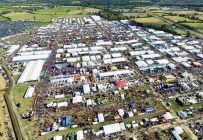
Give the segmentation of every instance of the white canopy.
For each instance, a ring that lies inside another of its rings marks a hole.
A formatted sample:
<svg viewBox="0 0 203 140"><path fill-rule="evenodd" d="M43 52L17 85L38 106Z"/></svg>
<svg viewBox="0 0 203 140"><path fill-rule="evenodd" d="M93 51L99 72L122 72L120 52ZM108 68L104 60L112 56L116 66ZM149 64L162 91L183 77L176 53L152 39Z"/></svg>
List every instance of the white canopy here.
<svg viewBox="0 0 203 140"><path fill-rule="evenodd" d="M72 100L73 104L75 103L79 103L82 102L82 96L77 96L73 97L73 102Z"/></svg>
<svg viewBox="0 0 203 140"><path fill-rule="evenodd" d="M76 132L77 138L77 140L83 140L84 138L83 132L84 131L80 130Z"/></svg>
<svg viewBox="0 0 203 140"><path fill-rule="evenodd" d="M32 97L33 93L34 93L35 87L29 86L24 96L24 98L28 98Z"/></svg>
<svg viewBox="0 0 203 140"><path fill-rule="evenodd" d="M116 123L112 124L103 126L104 134L107 135L118 132L122 131L121 130L121 128L119 123Z"/></svg>

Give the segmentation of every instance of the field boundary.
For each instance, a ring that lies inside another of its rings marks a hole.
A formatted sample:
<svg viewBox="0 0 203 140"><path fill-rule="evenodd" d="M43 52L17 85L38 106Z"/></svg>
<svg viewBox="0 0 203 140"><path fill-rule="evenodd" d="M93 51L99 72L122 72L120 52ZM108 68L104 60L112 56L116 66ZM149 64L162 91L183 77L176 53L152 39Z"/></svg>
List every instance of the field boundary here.
<svg viewBox="0 0 203 140"><path fill-rule="evenodd" d="M2 65L2 67L8 76L10 83L9 88L5 91L4 98L7 105L9 114L11 119L12 124L15 136L17 140L23 140L25 139L25 135L24 135L21 127L19 123L17 114L15 114L14 107L12 100L11 101L12 96L11 96L14 92L15 87L15 83L14 80L6 66Z"/></svg>

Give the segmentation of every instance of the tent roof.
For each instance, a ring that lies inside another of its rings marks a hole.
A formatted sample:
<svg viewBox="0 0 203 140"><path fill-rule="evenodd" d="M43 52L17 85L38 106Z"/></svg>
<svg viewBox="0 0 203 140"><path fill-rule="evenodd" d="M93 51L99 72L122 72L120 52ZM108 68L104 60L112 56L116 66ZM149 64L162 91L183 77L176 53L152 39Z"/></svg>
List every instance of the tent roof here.
<svg viewBox="0 0 203 140"><path fill-rule="evenodd" d="M120 132L121 131L121 127L120 127L119 123L116 123L112 124L103 126L103 128L105 135L108 135L113 133Z"/></svg>
<svg viewBox="0 0 203 140"><path fill-rule="evenodd" d="M126 85L125 81L119 80L117 81L115 81L115 85L118 87L124 87Z"/></svg>

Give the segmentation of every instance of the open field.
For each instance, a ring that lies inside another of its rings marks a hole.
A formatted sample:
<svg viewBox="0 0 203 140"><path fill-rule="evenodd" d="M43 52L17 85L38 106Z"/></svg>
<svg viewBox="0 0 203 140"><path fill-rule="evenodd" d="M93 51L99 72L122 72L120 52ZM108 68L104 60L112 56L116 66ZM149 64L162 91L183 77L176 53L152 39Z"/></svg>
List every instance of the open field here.
<svg viewBox="0 0 203 140"><path fill-rule="evenodd" d="M178 28L171 28L169 29L177 33L178 34L182 35L183 33L183 35L187 33L186 31Z"/></svg>
<svg viewBox="0 0 203 140"><path fill-rule="evenodd" d="M155 8L151 10L148 10L148 14L149 14L161 20L166 22L170 25L173 26L173 24L176 24L175 27L182 30L189 31L193 34L191 35L198 36L200 38L202 38L203 29L202 28L203 23L199 20L196 18L201 15L202 15L202 12L186 11L180 11L166 10L162 10ZM186 27L182 25L180 25L183 24L193 27L195 29L188 28L190 27ZM181 22L181 24L180 24L177 24L178 21L182 21ZM177 31L180 32L185 33L177 29ZM160 13L164 13L162 14L157 14L157 12ZM178 15L182 14L182 16L181 17ZM172 15L175 14L177 15ZM167 14L169 15L166 15ZM182 17L183 16L185 17ZM194 20L195 19L197 20ZM198 31L200 32L197 32Z"/></svg>
<svg viewBox="0 0 203 140"><path fill-rule="evenodd" d="M160 19L154 17L150 17L148 18L136 18L135 21L140 23L149 25L160 26L167 23L165 23L165 22Z"/></svg>
<svg viewBox="0 0 203 140"><path fill-rule="evenodd" d="M203 13L198 15L196 16L201 20L203 20Z"/></svg>
<svg viewBox="0 0 203 140"><path fill-rule="evenodd" d="M4 16L9 18L13 21L20 20L33 20L35 19L41 22L50 22L52 18L60 17L64 17L81 16L85 15L85 13L92 13L100 11L98 10L100 9L90 8L85 8L78 6L60 6L62 7L50 8L42 9L35 11L31 13L25 11L23 12L13 12L5 14L4 15ZM1 17L0 19L1 21Z"/></svg>
<svg viewBox="0 0 203 140"><path fill-rule="evenodd" d="M147 14L145 13L123 13L123 16L132 17L136 18L141 17L147 17Z"/></svg>
<svg viewBox="0 0 203 140"><path fill-rule="evenodd" d="M14 96L16 104L19 103L21 104L21 107L18 108L20 114L22 115L24 113L28 112L32 104L33 99L31 98L26 99L24 98L23 97L29 85L30 84L17 84L15 90L15 92Z"/></svg>
<svg viewBox="0 0 203 140"><path fill-rule="evenodd" d="M1 47L0 49L0 66L2 63L2 58L5 52Z"/></svg>
<svg viewBox="0 0 203 140"><path fill-rule="evenodd" d="M24 12L13 12L3 15L6 17L10 18L10 19L15 21L18 20L29 20L27 19L31 20L35 19L40 21L41 22L50 22L52 18L57 17L65 17L67 16L69 12L76 10L80 10L82 8L80 7L71 7L64 6L60 7L52 8L42 9L38 10L32 13Z"/></svg>
<svg viewBox="0 0 203 140"><path fill-rule="evenodd" d="M16 9L9 7L11 8L5 7L0 7L0 14L4 13L5 11L10 12L15 10Z"/></svg>
<svg viewBox="0 0 203 140"><path fill-rule="evenodd" d="M91 8L86 7L85 9L84 7L84 10L85 12L90 13L99 12L100 10L101 9Z"/></svg>
<svg viewBox="0 0 203 140"><path fill-rule="evenodd" d="M198 31L203 33L203 23L183 23L186 25L190 26L194 28Z"/></svg>
<svg viewBox="0 0 203 140"><path fill-rule="evenodd" d="M164 13L162 14L167 13L165 14L170 13L174 13L178 15L183 14L189 14L190 15L195 13L200 14L202 14L203 12L195 12L190 10L186 11L186 10L181 11L180 9L180 11L176 10L167 10L156 8L151 9L153 8L149 8L150 11L154 13Z"/></svg>
<svg viewBox="0 0 203 140"><path fill-rule="evenodd" d="M20 103L21 107L17 108L18 111L20 115L21 115L30 111L31 106L32 108L33 98L26 98L28 99L23 98L24 95L29 85L30 84L17 84L15 90L14 96L15 100L14 99L15 103L15 104ZM28 133L32 129L33 132L36 127L32 126L33 124L33 123L26 119L23 119L19 118L22 123L23 127L26 132L27 136L31 139L34 137Z"/></svg>
<svg viewBox="0 0 203 140"><path fill-rule="evenodd" d="M40 21L43 22L50 22L51 20L51 15L45 15L33 14L25 12L16 12L14 13L9 13L4 15L4 16L9 18L13 21L20 20L31 20L35 19Z"/></svg>
<svg viewBox="0 0 203 140"><path fill-rule="evenodd" d="M0 16L0 22L4 21L8 21L9 19L2 16Z"/></svg>
<svg viewBox="0 0 203 140"><path fill-rule="evenodd" d="M184 17L176 16L164 16L164 18L166 18L175 22L199 22L196 20L192 20Z"/></svg>
<svg viewBox="0 0 203 140"><path fill-rule="evenodd" d="M171 103L171 107L170 108L174 110L176 112L180 111L181 110L185 109L189 107L199 108L203 106L203 102L189 106L180 106L176 101L172 100L168 101Z"/></svg>
<svg viewBox="0 0 203 140"><path fill-rule="evenodd" d="M178 14L190 14L199 13L200 15L201 12L188 11L168 11L171 12Z"/></svg>
<svg viewBox="0 0 203 140"><path fill-rule="evenodd" d="M36 14L51 15L63 15L71 11L79 10L83 8L82 7L76 6L60 6L62 7L47 8L35 11L34 13Z"/></svg>
<svg viewBox="0 0 203 140"><path fill-rule="evenodd" d="M19 78L21 76L18 74L19 75L14 75L13 77L15 81L16 83Z"/></svg>
<svg viewBox="0 0 203 140"><path fill-rule="evenodd" d="M170 13L160 12L152 12L160 16L168 16L169 14Z"/></svg>

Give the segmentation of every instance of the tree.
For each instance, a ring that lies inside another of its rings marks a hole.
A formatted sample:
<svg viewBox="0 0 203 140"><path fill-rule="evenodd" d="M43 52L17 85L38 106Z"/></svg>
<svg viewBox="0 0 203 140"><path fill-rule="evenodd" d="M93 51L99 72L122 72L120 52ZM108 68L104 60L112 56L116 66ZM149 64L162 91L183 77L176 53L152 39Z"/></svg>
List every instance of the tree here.
<svg viewBox="0 0 203 140"><path fill-rule="evenodd" d="M189 37L191 36L191 34L188 30L186 35Z"/></svg>

